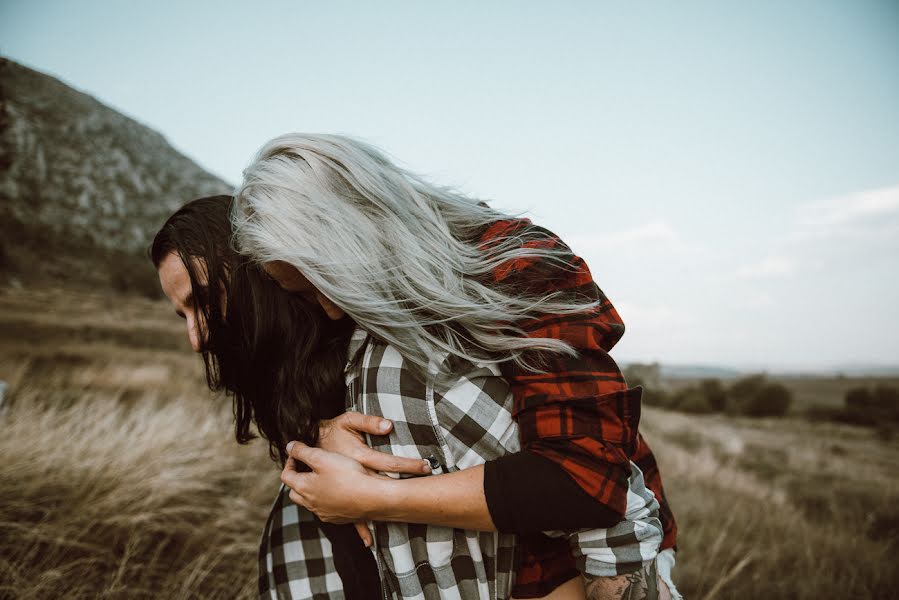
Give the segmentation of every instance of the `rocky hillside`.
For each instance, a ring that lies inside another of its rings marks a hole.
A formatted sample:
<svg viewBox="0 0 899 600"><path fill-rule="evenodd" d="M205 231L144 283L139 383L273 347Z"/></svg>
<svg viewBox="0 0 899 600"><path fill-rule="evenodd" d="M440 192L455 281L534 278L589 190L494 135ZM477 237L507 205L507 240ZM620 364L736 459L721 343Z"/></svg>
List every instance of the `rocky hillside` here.
<svg viewBox="0 0 899 600"><path fill-rule="evenodd" d="M0 247L0 270L27 280L41 276L85 278L93 283L105 280L121 287L122 263L137 264L131 259L143 252L157 228L171 212L190 198L229 191L231 187L174 149L162 135L56 79L0 57L0 221L3 235Z"/></svg>

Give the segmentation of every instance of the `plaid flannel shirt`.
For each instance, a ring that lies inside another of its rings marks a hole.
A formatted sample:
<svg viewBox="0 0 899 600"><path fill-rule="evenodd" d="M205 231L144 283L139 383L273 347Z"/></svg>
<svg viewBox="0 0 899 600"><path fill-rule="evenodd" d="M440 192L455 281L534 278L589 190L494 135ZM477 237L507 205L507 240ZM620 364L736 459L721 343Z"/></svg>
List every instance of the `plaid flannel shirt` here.
<svg viewBox="0 0 899 600"><path fill-rule="evenodd" d="M348 372L351 401L347 408L389 419L395 424L389 435L367 435L369 445L376 450L399 456L429 460L434 476L475 466L519 448L518 432L511 413L512 404L508 389L494 367L473 364L446 356L433 358L426 382L393 346L369 340L362 352L358 365ZM371 522L375 554L382 577L382 588L388 598L449 598L480 599L508 598L513 587L517 560L517 539L515 535L409 523ZM440 378L441 366L450 376ZM403 479L416 476L390 474Z"/></svg>
<svg viewBox="0 0 899 600"><path fill-rule="evenodd" d="M393 347L370 341L365 346L358 364L348 371L348 408L393 420L393 430L386 436L369 435L368 441L372 448L395 455L430 460L434 475L472 467L520 449L518 428L512 417L513 398L496 365L473 364L447 355L432 362L429 377L424 382ZM372 521L373 546L385 598L448 598L481 599L510 597L515 582L519 539L513 534L474 531L429 525ZM292 505L283 486L267 524L260 551L260 591L264 597L298 599L303 598L342 597L342 587L334 569L331 546L304 509ZM581 571L605 577L635 570L656 556L662 536L654 494L643 486L641 469L634 467L630 473L626 519L613 528L547 533L570 545ZM351 357L364 339L364 334L358 329L350 345ZM450 373L449 377L437 377L437 372Z"/></svg>
<svg viewBox="0 0 899 600"><path fill-rule="evenodd" d="M664 532L661 549L676 547L676 523L666 499L653 452L638 431L642 388L629 388L609 352L624 333L624 325L616 310L593 280L585 262L568 249L557 236L525 219L512 219L492 223L480 236L481 247L488 247L501 239L515 237L527 248L560 248L568 250L564 266L538 257L505 262L493 271L494 283L541 297L555 292L568 299L598 303L596 309L568 315L546 315L518 324L528 337L561 339L579 351L576 357L557 354L545 355L544 373L531 373L510 362L500 365L515 398L513 412L519 427L522 447L556 462L596 501L626 515L632 463L640 468L646 483L659 501L659 515ZM571 577L578 567L566 541L538 536L522 538L522 559L514 593L519 598L543 596Z"/></svg>
<svg viewBox="0 0 899 600"><path fill-rule="evenodd" d="M322 531L311 512L291 501L289 497L290 489L282 483L262 534L258 557L258 586L260 598L275 600L343 600L345 596L343 584L336 567L331 542Z"/></svg>

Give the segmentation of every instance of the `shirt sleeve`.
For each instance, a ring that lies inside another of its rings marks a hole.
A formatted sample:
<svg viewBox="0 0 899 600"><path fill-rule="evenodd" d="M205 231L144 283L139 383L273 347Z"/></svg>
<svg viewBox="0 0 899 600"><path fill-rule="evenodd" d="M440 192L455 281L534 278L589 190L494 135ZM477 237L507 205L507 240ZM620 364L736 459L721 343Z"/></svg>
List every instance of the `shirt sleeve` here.
<svg viewBox="0 0 899 600"><path fill-rule="evenodd" d="M558 464L536 453L525 450L485 462L484 489L489 511L498 531L519 534L534 534L551 529L609 528L619 522L620 516L607 507L597 503L575 483Z"/></svg>
<svg viewBox="0 0 899 600"><path fill-rule="evenodd" d="M570 314L549 314L517 324L528 337L561 339L578 352L576 356L545 353L539 357L542 372L532 372L512 363L505 363L503 370L515 399L515 413L523 449L552 462L598 505L621 519L626 511L631 459L644 471L648 486L660 501L660 516L666 536L662 547L674 546L676 531L673 516L665 498L652 451L638 433L642 388L628 388L620 369L608 353L624 333L624 324L614 307L593 280L587 265L553 234L523 219L497 223L481 238L487 240L514 235L520 238L524 246L562 248L563 262L538 258L514 260L499 266L494 274L497 283L535 295L555 294L559 297L586 304L593 302L593 308ZM493 482L499 487L493 493L510 493L508 481L523 475L515 472L516 464L511 461L495 466L500 473Z"/></svg>

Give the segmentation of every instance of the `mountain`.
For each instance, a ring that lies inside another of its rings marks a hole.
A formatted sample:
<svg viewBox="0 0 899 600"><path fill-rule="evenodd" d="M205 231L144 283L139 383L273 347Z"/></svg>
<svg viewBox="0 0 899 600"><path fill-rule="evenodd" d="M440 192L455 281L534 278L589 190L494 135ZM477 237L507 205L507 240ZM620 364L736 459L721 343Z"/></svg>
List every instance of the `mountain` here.
<svg viewBox="0 0 899 600"><path fill-rule="evenodd" d="M47 277L84 278L89 282L113 282L123 276L123 263L134 264L166 217L186 201L199 196L228 192L234 187L206 171L171 146L161 134L52 77L33 70L4 58L0 59L0 219L3 234L0 247L0 271L11 272L24 279Z"/></svg>

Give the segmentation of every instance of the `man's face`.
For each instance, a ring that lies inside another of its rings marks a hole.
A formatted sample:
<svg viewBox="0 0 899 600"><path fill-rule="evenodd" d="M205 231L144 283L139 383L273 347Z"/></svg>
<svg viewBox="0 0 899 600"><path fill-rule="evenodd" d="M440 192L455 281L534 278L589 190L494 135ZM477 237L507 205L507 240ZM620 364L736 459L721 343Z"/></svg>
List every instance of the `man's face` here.
<svg viewBox="0 0 899 600"><path fill-rule="evenodd" d="M199 326L202 315L198 313L188 272L177 252L172 252L161 261L158 270L162 290L173 306L177 314L185 320L186 324L188 337L192 348L195 352L200 352L206 340L201 340ZM202 287L207 285L205 264L202 260L194 258L193 268L200 279L199 283Z"/></svg>
<svg viewBox="0 0 899 600"><path fill-rule="evenodd" d="M322 307L329 318L337 320L343 317L345 313L329 299L316 289L312 283L294 266L284 261L272 261L263 264L263 270L286 291L300 295L312 302L318 303Z"/></svg>

